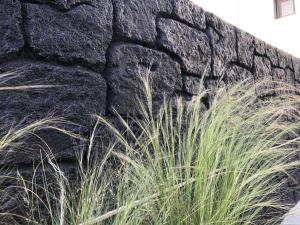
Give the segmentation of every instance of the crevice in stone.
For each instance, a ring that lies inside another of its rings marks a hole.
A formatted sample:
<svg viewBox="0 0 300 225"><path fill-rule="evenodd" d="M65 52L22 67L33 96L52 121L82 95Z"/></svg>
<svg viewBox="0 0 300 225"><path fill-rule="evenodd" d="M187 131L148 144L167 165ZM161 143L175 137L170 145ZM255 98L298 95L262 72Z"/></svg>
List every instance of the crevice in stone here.
<svg viewBox="0 0 300 225"><path fill-rule="evenodd" d="M251 69L252 73L254 73L255 65L255 50L256 52L255 45L255 38L253 38L252 43L254 47L254 49L252 57L252 68Z"/></svg>
<svg viewBox="0 0 300 225"><path fill-rule="evenodd" d="M276 65L273 64L271 59L266 53L264 54L260 54L260 53L256 51L256 50L255 48L254 57L256 56L260 57L264 57L268 59L271 63L271 66L275 68L282 68L280 66Z"/></svg>
<svg viewBox="0 0 300 225"><path fill-rule="evenodd" d="M175 13L170 14L163 12L159 12L156 18L156 21L160 18L166 19L170 19L180 23L187 26L192 29L194 29L200 32L205 33L205 29L202 29L196 26L191 23L187 22L187 21L182 19L174 14Z"/></svg>
<svg viewBox="0 0 300 225"><path fill-rule="evenodd" d="M54 4L49 2L50 3L35 1L37 0L23 0L24 3L26 3L40 5L45 5L58 11L65 12L66 12L70 11L79 6L84 5L92 7L96 7L90 2L86 1L81 2L77 2L73 4L68 8L63 7L58 4Z"/></svg>
<svg viewBox="0 0 300 225"><path fill-rule="evenodd" d="M108 77L110 72L110 64L109 66L110 60L110 51L113 46L116 42L118 42L116 23L117 23L116 20L117 17L116 12L116 8L115 1L112 1L111 3L113 7L113 12L112 31L112 39L107 49L105 54L106 62L103 72L103 76L106 82L106 107L105 116L107 116L111 115L111 113L109 109L111 104L111 89L108 81Z"/></svg>
<svg viewBox="0 0 300 225"><path fill-rule="evenodd" d="M16 62L17 63L19 62L20 64L25 63L23 64L29 63L38 64L42 64L59 67L63 67L71 69L75 69L76 68L81 69L85 71L93 73L98 73L94 70L92 69L82 64L83 65L77 65L61 63L60 61L49 61L42 59L44 58L35 57L22 56L15 58L8 60L7 60L4 62L0 62L0 66Z"/></svg>
<svg viewBox="0 0 300 225"><path fill-rule="evenodd" d="M237 66L249 71L250 72L253 74L254 72L254 64L253 62L253 66L250 68L242 63L239 62L241 61L231 61L227 63L229 67L230 66Z"/></svg>
<svg viewBox="0 0 300 225"><path fill-rule="evenodd" d="M236 27L234 27L235 39L235 48L237 59L234 63L238 66L243 68L251 72L252 74L254 71L254 67L255 67L254 63L255 53L253 53L252 58L252 62L253 62L251 67L250 67L246 65L240 61L239 49L239 45L238 28ZM252 40L252 44L255 45L254 40Z"/></svg>
<svg viewBox="0 0 300 225"><path fill-rule="evenodd" d="M205 32L207 37L208 37L208 42L210 47L211 53L210 68L210 73L211 73L209 77L213 77L215 73L214 66L214 62L215 64L214 60L215 58L214 47L211 35L209 29L212 29L214 33L215 32L212 27L207 25ZM217 34L218 36L218 33Z"/></svg>
<svg viewBox="0 0 300 225"><path fill-rule="evenodd" d="M208 20L206 20L206 28L207 26L206 31L208 27L209 28L210 27L219 37L224 38L226 37L216 29L212 23Z"/></svg>
<svg viewBox="0 0 300 225"><path fill-rule="evenodd" d="M210 108L210 104L211 106L210 101L208 96L204 96L201 100L202 104L203 103L207 110L211 109Z"/></svg>
<svg viewBox="0 0 300 225"><path fill-rule="evenodd" d="M155 44L150 43L139 40L136 40L125 37L122 37L118 35L114 35L111 43L111 47L114 44L119 43L123 43L130 44L139 45L143 47L155 50L157 50L156 46L155 45Z"/></svg>
<svg viewBox="0 0 300 225"><path fill-rule="evenodd" d="M172 52L166 48L162 46L159 43L160 38L161 40L161 32L159 31L158 24L158 20L163 17L158 16L155 21L156 23L156 30L157 34L156 38L155 45L154 49L164 53L168 55L169 57L175 61L180 64L180 67L182 71L185 71L184 66L184 64L181 58L176 54Z"/></svg>
<svg viewBox="0 0 300 225"><path fill-rule="evenodd" d="M33 49L30 47L29 42L29 37L26 28L26 26L27 12L25 3L21 2L21 13L22 17L21 28L24 41L24 44L22 54L24 57L25 55L28 56L29 58L33 57Z"/></svg>
<svg viewBox="0 0 300 225"><path fill-rule="evenodd" d="M194 77L200 79L204 76L203 75L195 74L184 71L183 70L184 74L183 76L192 77Z"/></svg>
<svg viewBox="0 0 300 225"><path fill-rule="evenodd" d="M291 69L289 68L291 67L287 67L284 69L286 74L285 73L286 77L286 78L288 82L288 78L287 75L286 70L290 70L290 71L292 74L292 80L293 84L291 85L296 86L296 77L295 72Z"/></svg>

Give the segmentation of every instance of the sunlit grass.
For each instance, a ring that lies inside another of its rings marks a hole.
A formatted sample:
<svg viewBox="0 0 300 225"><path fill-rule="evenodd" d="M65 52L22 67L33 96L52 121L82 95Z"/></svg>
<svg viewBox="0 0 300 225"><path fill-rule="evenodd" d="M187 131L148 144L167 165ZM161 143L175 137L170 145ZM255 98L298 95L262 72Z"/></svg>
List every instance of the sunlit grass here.
<svg viewBox="0 0 300 225"><path fill-rule="evenodd" d="M287 210L287 205L282 204L284 179L279 181L275 178L289 174L290 170L299 166L299 162L294 161L298 151L293 144L299 143L299 137L295 132L299 127L299 96L294 95L294 88L283 84L264 81L254 85L244 82L227 89L220 89L210 109L204 113L201 109L201 92L187 107L179 97L175 107L166 102L157 114L153 114L151 91L149 83L144 81L148 105L141 104L142 119L136 120L136 124L142 132L135 136L124 119L123 123L131 137L127 138L112 127L110 128L115 131L118 142L124 148L114 150L112 154L120 159L124 165L123 177L118 186L117 195L117 209L82 224L105 224L106 219L113 216L112 224L211 224L215 225L220 224L232 225L237 224L279 224L280 217L272 217L265 221L267 209L272 211L276 209ZM257 90L264 90L263 96L280 92L280 95L261 100L257 95ZM284 122L284 118L290 118L291 122ZM295 138L284 139L287 135ZM268 86L269 90L261 89Z"/></svg>

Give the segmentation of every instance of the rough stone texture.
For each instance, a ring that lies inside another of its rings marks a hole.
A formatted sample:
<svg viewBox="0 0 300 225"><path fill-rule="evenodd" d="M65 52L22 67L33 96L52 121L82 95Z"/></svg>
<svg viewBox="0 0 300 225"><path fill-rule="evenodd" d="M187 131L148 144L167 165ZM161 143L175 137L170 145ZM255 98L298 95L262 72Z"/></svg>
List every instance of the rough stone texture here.
<svg viewBox="0 0 300 225"><path fill-rule="evenodd" d="M129 0L113 0L115 8L115 23L116 33L122 37L137 41L140 41L148 43L154 43L157 35L156 28L156 19L159 14L166 13L171 14L172 10L172 3L168 0Z"/></svg>
<svg viewBox="0 0 300 225"><path fill-rule="evenodd" d="M211 58L210 56L211 52L208 39L205 33L200 32L187 26L183 24L170 19L160 19L158 22L158 29L160 33L158 43L165 48L178 56L182 62L184 71L190 73L195 74L199 76L210 74L210 66Z"/></svg>
<svg viewBox="0 0 300 225"><path fill-rule="evenodd" d="M237 40L238 46L237 50L238 60L240 63L244 65L248 68L252 68L253 64L254 56L255 45L254 41L254 37L248 33L240 30L237 30Z"/></svg>
<svg viewBox="0 0 300 225"><path fill-rule="evenodd" d="M175 17L186 22L199 29L205 29L206 27L206 19L204 10L200 7L192 3L191 1L187 0L173 0L173 13Z"/></svg>
<svg viewBox="0 0 300 225"><path fill-rule="evenodd" d="M293 72L290 68L286 68L285 71L286 80L284 81L286 82L293 85L295 84L295 75L294 70Z"/></svg>
<svg viewBox="0 0 300 225"><path fill-rule="evenodd" d="M201 89L201 78L188 76L183 76L183 90L189 94L192 95L196 95L200 93Z"/></svg>
<svg viewBox="0 0 300 225"><path fill-rule="evenodd" d="M272 68L272 72L273 80L276 81L282 81L280 82L286 81L286 74L284 69L278 68Z"/></svg>
<svg viewBox="0 0 300 225"><path fill-rule="evenodd" d="M225 71L225 79L226 79L228 84L234 84L241 81L246 79L250 81L248 82L252 82L253 78L254 78L252 73L248 70L236 65L230 65Z"/></svg>
<svg viewBox="0 0 300 225"><path fill-rule="evenodd" d="M266 55L266 43L263 41L257 38L254 38L255 46L255 50L258 54L262 55Z"/></svg>
<svg viewBox="0 0 300 225"><path fill-rule="evenodd" d="M283 68L287 68L287 67L293 70L293 67L292 56L288 54L287 53L280 50L278 50L278 58L280 59L279 62L279 67Z"/></svg>
<svg viewBox="0 0 300 225"><path fill-rule="evenodd" d="M278 50L278 49L268 44L266 44L266 54L269 59L270 59L272 66L279 66Z"/></svg>
<svg viewBox="0 0 300 225"><path fill-rule="evenodd" d="M36 2L40 3L49 4L53 5L62 10L66 10L77 6L82 4L87 5L94 5L93 3L97 2L99 0L31 0L32 2Z"/></svg>
<svg viewBox="0 0 300 225"><path fill-rule="evenodd" d="M229 62L237 61L236 43L236 39L235 30L234 26L227 23L214 15L210 13L206 13L207 22L211 26L208 30L208 37L212 45L212 51L213 63L212 70L213 68L212 75L215 77L219 77L223 76L224 69Z"/></svg>
<svg viewBox="0 0 300 225"><path fill-rule="evenodd" d="M300 59L299 59L295 57L292 58L293 62L293 66L295 74L295 80L300 81Z"/></svg>
<svg viewBox="0 0 300 225"><path fill-rule="evenodd" d="M23 47L24 43L23 36L21 32L21 3L17 0L1 0L0 3L0 60L9 56L14 53L17 53Z"/></svg>
<svg viewBox="0 0 300 225"><path fill-rule="evenodd" d="M63 117L72 122L78 123L78 125L69 127L76 132L88 132L92 124L91 117L92 114L103 114L106 109L106 83L100 74L89 72L79 68L71 68L48 65L49 64L27 61L19 61L12 63L8 63L1 66L0 72L15 70L18 72L2 79L2 86L10 87L27 86L29 89L5 91L1 91L0 96L1 134L12 126L24 126L36 120L47 118L50 116ZM50 130L39 131L39 134L49 145L54 152L61 158L70 158L75 156L73 147L67 135L63 135L56 131ZM32 159L40 157L40 148L34 149L22 149L22 153L13 151L8 152L8 156L4 158L0 157L0 164L4 163L25 162L29 163ZM28 143L36 143L35 137L29 137ZM35 85L49 85L45 87L34 88Z"/></svg>
<svg viewBox="0 0 300 225"><path fill-rule="evenodd" d="M177 63L164 53L147 48L132 44L115 44L110 51L110 55L109 68L106 75L108 80L108 84L111 91L109 96L110 102L110 109L114 108L121 114L132 114L137 113L138 108L137 95L142 99L143 87L139 78L147 73L152 82L154 104L161 103L164 97L169 97L176 91L181 90L181 73L179 64Z"/></svg>
<svg viewBox="0 0 300 225"><path fill-rule="evenodd" d="M272 79L271 62L267 59L269 58L257 56L254 59L254 72L255 78L256 80L261 79L266 79L264 78Z"/></svg>
<svg viewBox="0 0 300 225"><path fill-rule="evenodd" d="M78 68L74 68L54 66L48 64L29 61L17 61L12 63L3 64L0 69L0 72L4 72L14 70L16 75L7 76L7 81L3 85L8 87L17 86L48 85L48 87L33 89L9 91L0 93L0 102L1 120L6 119L2 117L5 116L21 120L25 115L36 119L41 119L51 112L55 114L58 112L62 116L67 116L75 122L82 122L86 121L86 115L96 113L101 114L105 111L106 105L106 84L101 75Z"/></svg>
<svg viewBox="0 0 300 225"><path fill-rule="evenodd" d="M30 47L39 55L43 57L58 60L64 62L84 62L88 64L95 65L101 69L103 68L106 61L105 54L112 38L112 6L109 0L104 0L94 6L84 5L80 5L68 11L58 11L47 5L26 4L26 21L25 25Z"/></svg>

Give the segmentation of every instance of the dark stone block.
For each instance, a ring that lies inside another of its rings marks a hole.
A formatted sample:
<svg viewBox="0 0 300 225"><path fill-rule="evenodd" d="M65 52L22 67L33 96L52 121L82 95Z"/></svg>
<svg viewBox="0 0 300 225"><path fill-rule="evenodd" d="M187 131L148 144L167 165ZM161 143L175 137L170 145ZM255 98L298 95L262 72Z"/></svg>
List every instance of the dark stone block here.
<svg viewBox="0 0 300 225"><path fill-rule="evenodd" d="M256 80L263 79L268 79L272 80L272 74L271 63L268 58L264 57L256 56L254 59L254 75Z"/></svg>
<svg viewBox="0 0 300 225"><path fill-rule="evenodd" d="M293 69L293 67L292 56L281 50L276 51L278 52L279 63L279 67L283 68L287 68L287 67L291 69Z"/></svg>
<svg viewBox="0 0 300 225"><path fill-rule="evenodd" d="M105 112L106 106L106 85L105 81L100 74L90 72L80 68L74 68L54 66L48 64L29 61L17 61L1 65L0 72L15 71L12 75L6 77L6 82L0 86L9 87L26 86L30 87L25 90L1 91L0 96L0 108L1 118L8 117L15 120L19 120L25 117L32 117L32 119L41 119L53 112L71 119L75 122L82 122L86 121L86 117L91 114L101 114ZM33 85L47 85L48 87L35 88L29 89Z"/></svg>
<svg viewBox="0 0 300 225"><path fill-rule="evenodd" d="M231 85L247 79L250 81L248 82L252 82L254 77L253 78L253 74L248 70L239 66L235 65L231 65L227 67L225 71L225 76L224 76L227 81L227 83Z"/></svg>
<svg viewBox="0 0 300 225"><path fill-rule="evenodd" d="M279 64L278 51L278 49L268 44L266 44L266 54L270 60L272 65L273 66L277 66L278 68Z"/></svg>
<svg viewBox="0 0 300 225"><path fill-rule="evenodd" d="M295 85L295 75L294 71L290 70L292 69L287 68L286 67L285 72L286 81L288 84Z"/></svg>
<svg viewBox="0 0 300 225"><path fill-rule="evenodd" d="M80 5L68 11L58 11L47 5L31 4L26 3L26 22L25 24L30 46L37 54L43 57L58 60L64 62L84 62L89 65L93 65L99 69L103 69L106 61L105 55L112 38L112 30L113 10L112 5L109 0L104 0L94 6L86 5Z"/></svg>
<svg viewBox="0 0 300 225"><path fill-rule="evenodd" d="M113 0L115 8L114 7L116 20L115 23L116 33L122 37L127 38L133 40L154 44L157 35L156 28L156 19L159 14L167 13L170 14L172 13L172 3L168 0L129 0L131 1L123 0Z"/></svg>
<svg viewBox="0 0 300 225"><path fill-rule="evenodd" d="M164 98L168 98L176 91L180 90L182 85L181 73L179 64L173 60L167 55L164 53L137 45L131 44L116 44L110 49L109 68L106 75L108 80L108 84L110 88L109 98L110 100L110 108L116 109L118 113L125 115L138 113L138 104L137 97L143 99L143 86L140 80L140 76L148 75L152 82L153 94L153 100L155 105L160 104Z"/></svg>
<svg viewBox="0 0 300 225"><path fill-rule="evenodd" d="M255 50L254 37L248 33L241 30L237 30L237 34L238 48L237 47L238 60L241 64L245 65L247 68L251 68L253 67L254 53Z"/></svg>
<svg viewBox="0 0 300 225"><path fill-rule="evenodd" d="M255 45L255 50L258 54L262 55L266 55L266 43L263 41L257 38L254 39Z"/></svg>
<svg viewBox="0 0 300 225"><path fill-rule="evenodd" d="M208 36L212 44L213 70L213 77L220 77L224 75L224 70L229 62L233 62L237 61L236 42L235 27L229 24L222 20L218 17L210 13L206 13L207 20L210 27L208 30Z"/></svg>
<svg viewBox="0 0 300 225"><path fill-rule="evenodd" d="M272 68L272 76L274 81L279 81L283 82L286 81L286 77L285 70L280 68Z"/></svg>
<svg viewBox="0 0 300 225"><path fill-rule="evenodd" d="M18 70L16 73L6 77L1 86L12 87L25 86L29 89L19 89L7 91L1 91L0 96L0 119L2 126L1 133L4 133L13 126L24 126L37 120L52 117L62 117L77 124L61 124L61 128L65 128L75 132L83 134L89 132L93 123L91 119L91 114L103 114L106 109L106 85L105 81L100 74L89 72L79 68L71 68L54 66L42 63L34 62L16 62L2 65L0 69L1 72L5 71ZM35 158L39 158L42 144L40 139L32 135L21 141L25 143L24 149L13 149L7 152L3 152L0 158L1 164L29 162ZM73 138L52 129L46 129L37 133L41 138L45 140L51 149L58 158L71 158L75 156ZM31 88L32 85L48 85L48 87ZM77 145L79 140L75 140ZM43 146L47 149L47 146Z"/></svg>
<svg viewBox="0 0 300 225"><path fill-rule="evenodd" d="M22 49L24 42L22 33L21 28L21 22L22 18L21 13L21 3L17 0L1 0L0 3L0 59L5 58L9 56L14 53L16 53Z"/></svg>
<svg viewBox="0 0 300 225"><path fill-rule="evenodd" d="M201 78L188 76L183 76L183 88L188 94L192 95L196 95L200 93L202 84L200 83L202 82Z"/></svg>
<svg viewBox="0 0 300 225"><path fill-rule="evenodd" d="M292 58L293 64L293 66L295 74L295 80L296 80L300 81L300 59L299 59L295 57Z"/></svg>
<svg viewBox="0 0 300 225"><path fill-rule="evenodd" d="M211 52L208 39L205 33L200 32L187 26L183 24L170 19L160 19L158 23L158 27L160 34L158 42L162 46L168 50L172 52L178 56L182 62L184 71L190 73L198 75L200 77L204 75L210 74Z"/></svg>
<svg viewBox="0 0 300 225"><path fill-rule="evenodd" d="M200 7L196 5L189 0L173 0L173 15L181 20L182 20L200 29L205 29L206 27L206 19L204 10Z"/></svg>

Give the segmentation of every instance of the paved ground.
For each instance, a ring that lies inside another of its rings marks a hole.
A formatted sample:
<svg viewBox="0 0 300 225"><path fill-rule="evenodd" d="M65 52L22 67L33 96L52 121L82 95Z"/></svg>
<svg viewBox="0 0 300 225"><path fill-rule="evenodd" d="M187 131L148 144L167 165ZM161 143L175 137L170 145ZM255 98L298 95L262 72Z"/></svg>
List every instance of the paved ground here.
<svg viewBox="0 0 300 225"><path fill-rule="evenodd" d="M287 215L282 224L283 225L300 225L300 202L298 202L298 204L292 209L291 210Z"/></svg>

